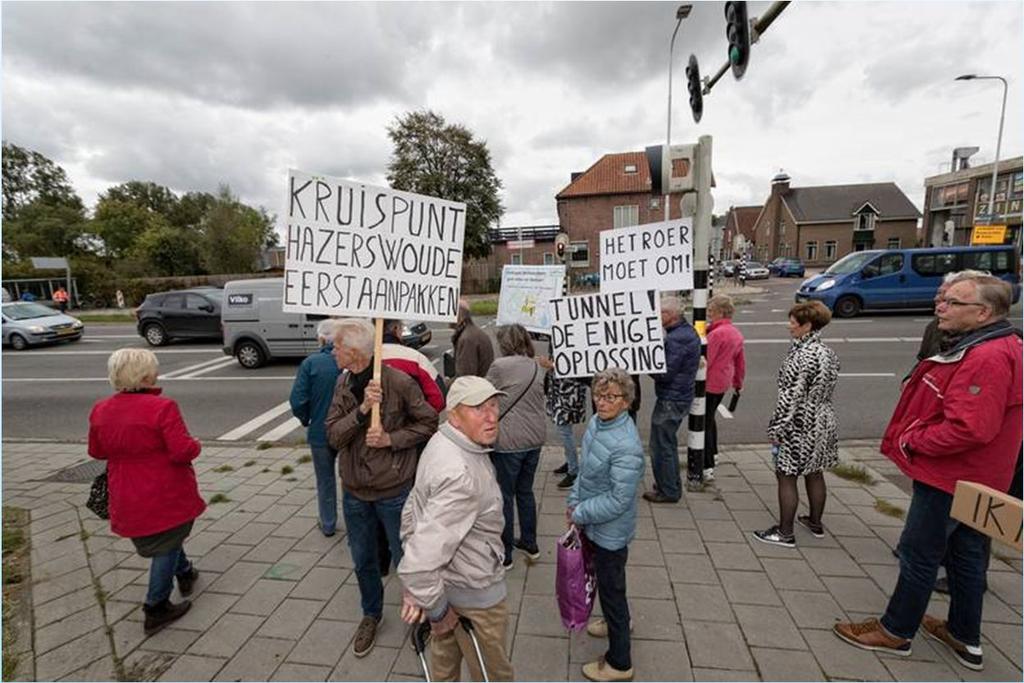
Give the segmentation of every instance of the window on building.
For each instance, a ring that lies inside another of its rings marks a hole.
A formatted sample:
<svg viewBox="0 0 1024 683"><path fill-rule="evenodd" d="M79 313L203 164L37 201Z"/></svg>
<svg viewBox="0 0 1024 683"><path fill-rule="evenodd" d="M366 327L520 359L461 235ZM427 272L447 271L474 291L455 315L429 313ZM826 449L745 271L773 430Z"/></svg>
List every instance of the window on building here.
<svg viewBox="0 0 1024 683"><path fill-rule="evenodd" d="M636 164L625 164L624 169L624 174L636 174L638 171Z"/></svg>
<svg viewBox="0 0 1024 683"><path fill-rule="evenodd" d="M569 246L570 250L570 266L576 268L585 267L589 267L589 246L588 242L583 241L581 242L571 242Z"/></svg>
<svg viewBox="0 0 1024 683"><path fill-rule="evenodd" d="M551 252L545 252L543 255L543 261L544 265L555 265L556 261L555 260L555 254Z"/></svg>
<svg viewBox="0 0 1024 683"><path fill-rule="evenodd" d="M649 209L658 209L660 206L660 198L655 196L650 198L649 205Z"/></svg>
<svg viewBox="0 0 1024 683"><path fill-rule="evenodd" d="M637 225L639 224L639 205L614 206L613 215L613 228L618 228Z"/></svg>
<svg viewBox="0 0 1024 683"><path fill-rule="evenodd" d="M519 253L512 253L510 256L510 265L522 265L522 255Z"/></svg>
<svg viewBox="0 0 1024 683"><path fill-rule="evenodd" d="M856 223L855 224L855 230L862 231L869 231L874 230L876 215L869 211L868 211L858 214Z"/></svg>
<svg viewBox="0 0 1024 683"><path fill-rule="evenodd" d="M805 260L809 261L813 261L817 260L818 248L818 241L807 241L805 247ZM832 244L834 245L834 241Z"/></svg>
<svg viewBox="0 0 1024 683"><path fill-rule="evenodd" d="M897 237L890 237L887 241L887 249L897 249L901 247L901 238Z"/></svg>
<svg viewBox="0 0 1024 683"><path fill-rule="evenodd" d="M825 259L830 262L836 260L837 250L837 240L827 240L824 245L825 251Z"/></svg>

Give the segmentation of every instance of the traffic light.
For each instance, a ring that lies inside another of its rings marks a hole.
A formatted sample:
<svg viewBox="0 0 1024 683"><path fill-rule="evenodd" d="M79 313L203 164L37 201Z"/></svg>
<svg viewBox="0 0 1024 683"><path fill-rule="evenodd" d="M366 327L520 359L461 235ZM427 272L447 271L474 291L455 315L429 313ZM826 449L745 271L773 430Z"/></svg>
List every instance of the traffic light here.
<svg viewBox="0 0 1024 683"><path fill-rule="evenodd" d="M651 194L656 195L693 191L695 184L695 145L690 144L672 145L669 149L662 145L650 146L646 148L646 155L651 177Z"/></svg>
<svg viewBox="0 0 1024 683"><path fill-rule="evenodd" d="M725 15L727 23L728 57L733 74L736 79L741 79L745 72L750 54L750 35L746 2L725 2Z"/></svg>
<svg viewBox="0 0 1024 683"><path fill-rule="evenodd" d="M565 244L559 240L556 244L556 254L559 259L563 259L565 252Z"/></svg>
<svg viewBox="0 0 1024 683"><path fill-rule="evenodd" d="M686 68L687 86L690 97L690 105L693 116L695 122L699 123L701 119L703 111L703 96L698 63L696 56L691 54Z"/></svg>

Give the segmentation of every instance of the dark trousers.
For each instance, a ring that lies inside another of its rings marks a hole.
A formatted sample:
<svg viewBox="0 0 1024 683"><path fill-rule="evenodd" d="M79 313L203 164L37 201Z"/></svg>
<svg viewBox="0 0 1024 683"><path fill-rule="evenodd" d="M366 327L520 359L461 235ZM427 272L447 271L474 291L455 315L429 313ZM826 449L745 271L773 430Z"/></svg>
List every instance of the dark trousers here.
<svg viewBox="0 0 1024 683"><path fill-rule="evenodd" d="M706 393L705 431L704 462L704 469L715 468L715 461L718 450L718 440L716 419L717 409L725 394Z"/></svg>
<svg viewBox="0 0 1024 683"><path fill-rule="evenodd" d="M605 655L605 661L619 671L631 669L630 613L626 597L626 565L628 557L628 546L614 551L605 549L591 541L589 545L592 551L593 567L596 575L598 595L608 630L609 647Z"/></svg>
<svg viewBox="0 0 1024 683"><path fill-rule="evenodd" d="M947 619L950 633L958 640L968 645L979 645L985 577L990 549L990 539L949 516L953 495L922 483L914 481L911 505L899 543L900 575L881 622L887 631L900 638L913 638L927 609L939 567L945 559L948 575L950 603Z"/></svg>
<svg viewBox="0 0 1024 683"><path fill-rule="evenodd" d="M520 539L528 546L537 546L537 509L533 486L540 455L540 448L521 451L493 451L491 457L503 498L504 528L502 534L506 562L511 558L514 538L514 509L518 513L520 528Z"/></svg>

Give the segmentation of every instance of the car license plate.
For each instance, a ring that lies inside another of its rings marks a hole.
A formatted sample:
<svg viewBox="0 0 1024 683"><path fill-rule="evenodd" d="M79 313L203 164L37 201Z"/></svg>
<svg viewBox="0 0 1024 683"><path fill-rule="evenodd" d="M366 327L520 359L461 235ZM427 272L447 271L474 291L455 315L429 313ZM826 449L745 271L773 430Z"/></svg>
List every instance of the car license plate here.
<svg viewBox="0 0 1024 683"><path fill-rule="evenodd" d="M57 330L56 333L59 336L65 336L74 334L77 331L72 328L68 328L70 329Z"/></svg>

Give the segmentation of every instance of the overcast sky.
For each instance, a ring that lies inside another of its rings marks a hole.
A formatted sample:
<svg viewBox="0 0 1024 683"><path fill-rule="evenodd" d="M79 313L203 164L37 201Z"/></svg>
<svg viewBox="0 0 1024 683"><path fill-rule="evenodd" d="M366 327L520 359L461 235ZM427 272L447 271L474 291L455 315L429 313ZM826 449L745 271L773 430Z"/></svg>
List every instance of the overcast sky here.
<svg viewBox="0 0 1024 683"><path fill-rule="evenodd" d="M245 201L282 215L288 167L383 185L391 148L385 127L405 111L428 108L466 126L487 143L504 186L505 226L557 223L554 195L568 183L570 172L584 170L606 153L639 150L665 141L668 50L677 3L254 3L2 3L3 139L41 152L63 166L88 206L111 184L148 179L177 191L209 191L226 182ZM672 136L677 144L713 135L716 209L764 202L772 176L783 167L795 186L895 180L920 208L924 177L946 170L953 146L979 145L975 165L994 158L1001 92L998 81L953 82L962 73L1003 75L1010 83L1001 157L1022 154L1021 80L1024 26L1021 2L793 2L753 49L751 63L742 82L727 74L705 100L704 119L696 126L690 114L683 71L689 53L697 54L703 74L714 73L726 58L724 2L698 2L676 38ZM770 3L751 2L751 17L763 12Z"/></svg>

